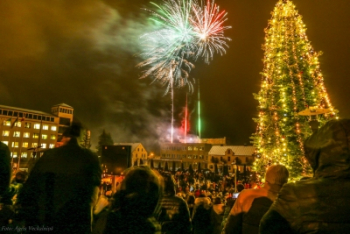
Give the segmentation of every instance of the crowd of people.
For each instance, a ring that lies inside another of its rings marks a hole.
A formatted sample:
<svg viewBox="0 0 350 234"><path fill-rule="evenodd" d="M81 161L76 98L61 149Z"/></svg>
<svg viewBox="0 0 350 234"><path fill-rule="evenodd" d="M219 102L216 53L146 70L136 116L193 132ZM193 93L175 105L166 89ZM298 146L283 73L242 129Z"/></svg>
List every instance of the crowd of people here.
<svg viewBox="0 0 350 234"><path fill-rule="evenodd" d="M22 172L15 173L11 182L10 153L6 145L0 142L0 232L17 233L41 233L45 231L52 233L111 233L132 234L136 233L155 234L219 234L240 233L244 234L265 233L348 233L350 224L350 143L350 120L339 120L328 122L304 142L305 155L314 172L314 177L293 183L288 183L289 173L284 165L272 165L267 169L263 185L251 187L241 184L234 184L229 178L214 182L210 179L212 175L199 172L170 172L153 169L147 166L135 166L126 170L124 179L119 183L113 194L106 193L106 186L101 185L102 172L97 156L89 150L79 147L77 140L80 134L80 126L74 124L63 134L65 144L61 147L49 150L38 160L29 175Z"/></svg>

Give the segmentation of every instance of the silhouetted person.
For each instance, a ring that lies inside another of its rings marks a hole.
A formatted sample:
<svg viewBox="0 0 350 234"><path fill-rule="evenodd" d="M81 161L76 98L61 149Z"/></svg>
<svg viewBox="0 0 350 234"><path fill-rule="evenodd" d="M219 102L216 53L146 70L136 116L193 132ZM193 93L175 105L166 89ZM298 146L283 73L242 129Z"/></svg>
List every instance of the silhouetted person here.
<svg viewBox="0 0 350 234"><path fill-rule="evenodd" d="M195 203L192 216L193 233L196 234L208 234L212 233L212 226L210 225L212 205L210 198L206 197L205 192L203 190L199 197L195 199Z"/></svg>
<svg viewBox="0 0 350 234"><path fill-rule="evenodd" d="M140 166L138 167L133 167L127 170L125 176L113 198L113 202L110 213L108 215L105 229L103 233L108 234L112 234L116 233L121 234L160 234L161 227L154 217L155 212L159 207L160 197L161 199L162 188L160 180L160 175L158 174L148 167L144 166Z"/></svg>
<svg viewBox="0 0 350 234"><path fill-rule="evenodd" d="M98 159L96 154L89 150L79 146L77 139L80 135L81 125L74 123L63 133L63 146L45 151L42 157L38 159L18 196L17 205L19 208L19 218L24 220L27 228L32 227L39 233L43 232L40 227L45 227L49 229L50 233L91 233L92 210L95 200L97 199L99 186L101 182L101 170ZM34 228L39 227L39 229Z"/></svg>
<svg viewBox="0 0 350 234"><path fill-rule="evenodd" d="M212 228L212 234L220 234L222 230L222 225L224 214L224 205L220 197L215 197L214 200L211 212L211 216L210 225Z"/></svg>
<svg viewBox="0 0 350 234"><path fill-rule="evenodd" d="M281 165L273 165L268 168L265 177L265 182L264 186L260 189L246 189L242 190L234 204L234 205L227 219L227 221L223 231L226 234L230 234L234 233L241 234L250 234L259 233L259 225L260 221L263 216L268 210L271 205L276 198L278 193L284 184L288 181L289 173L286 167Z"/></svg>
<svg viewBox="0 0 350 234"><path fill-rule="evenodd" d="M162 234L187 234L191 233L191 227L190 214L188 206L185 200L175 195L175 182L173 177L169 174L163 174L164 188L164 192L161 201L161 207L160 211L157 215L157 219L161 225L161 230Z"/></svg>
<svg viewBox="0 0 350 234"><path fill-rule="evenodd" d="M0 208L0 228L4 227L9 225L9 221L13 218L14 212L12 211L11 206L9 206L5 200L5 194L9 192L8 191L10 183L11 173L11 161L9 148L4 143L0 142Z"/></svg>
<svg viewBox="0 0 350 234"><path fill-rule="evenodd" d="M305 155L311 166L314 172L314 178L309 179L287 184L282 188L276 200L261 221L260 228L260 233L349 233L350 225L350 119L338 120L340 121L333 120L328 122L304 142Z"/></svg>

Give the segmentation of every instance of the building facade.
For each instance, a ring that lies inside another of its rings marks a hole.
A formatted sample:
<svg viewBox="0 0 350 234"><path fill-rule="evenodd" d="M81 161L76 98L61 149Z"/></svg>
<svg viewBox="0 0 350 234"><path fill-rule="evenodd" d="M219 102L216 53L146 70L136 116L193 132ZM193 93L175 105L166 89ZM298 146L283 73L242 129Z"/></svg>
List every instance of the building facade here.
<svg viewBox="0 0 350 234"><path fill-rule="evenodd" d="M52 107L52 113L47 113L40 111L2 105L0 105L0 140L8 146L11 152L12 164L14 168L19 168L23 170L28 170L30 159L34 158L43 151L50 148L53 148L60 144L60 139L64 130L69 126L73 119L73 108L63 103Z"/></svg>
<svg viewBox="0 0 350 234"><path fill-rule="evenodd" d="M131 146L131 157L132 161L131 161L133 166L146 165L147 163L147 158L148 154L146 150L142 144L140 143L114 143L114 145L122 145Z"/></svg>
<svg viewBox="0 0 350 234"><path fill-rule="evenodd" d="M219 171L222 172L225 164L228 168L229 173L233 173L236 168L241 172L245 171L243 170L251 171L256 155L256 148L253 146L240 146L229 145L225 146L213 146L208 154L209 156L209 169L214 172L216 163Z"/></svg>
<svg viewBox="0 0 350 234"><path fill-rule="evenodd" d="M169 170L173 170L173 166L175 166L175 170L180 169L183 165L183 169L187 170L191 165L194 170L198 169L199 166L202 169L206 169L208 165L208 153L211 148L212 144L200 143L162 143L161 145L160 156L156 156L152 159L155 167L165 168L165 164L167 164Z"/></svg>

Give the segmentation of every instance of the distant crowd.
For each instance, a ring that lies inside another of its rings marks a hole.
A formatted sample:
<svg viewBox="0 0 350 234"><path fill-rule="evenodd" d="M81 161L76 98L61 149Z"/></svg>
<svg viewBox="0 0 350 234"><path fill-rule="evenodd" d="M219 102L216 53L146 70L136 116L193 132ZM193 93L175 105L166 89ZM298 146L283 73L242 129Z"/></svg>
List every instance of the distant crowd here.
<svg viewBox="0 0 350 234"><path fill-rule="evenodd" d="M293 183L288 183L289 171L284 165L272 165L267 168L263 184L252 182L245 184L239 181L235 183L231 178L213 179L212 174L200 171L192 172L171 172L153 169L147 166L137 166L126 169L123 179L111 193L111 186L101 181L102 172L98 158L92 151L80 147L77 140L80 135L81 126L75 122L63 135L63 146L45 151L42 157L38 159L29 174L20 170L12 174L9 148L0 141L0 233L75 233L162 234L219 234L240 233L244 234L265 233L349 233L350 221L350 120L345 119L328 122L304 142L305 155L314 172L314 177Z"/></svg>

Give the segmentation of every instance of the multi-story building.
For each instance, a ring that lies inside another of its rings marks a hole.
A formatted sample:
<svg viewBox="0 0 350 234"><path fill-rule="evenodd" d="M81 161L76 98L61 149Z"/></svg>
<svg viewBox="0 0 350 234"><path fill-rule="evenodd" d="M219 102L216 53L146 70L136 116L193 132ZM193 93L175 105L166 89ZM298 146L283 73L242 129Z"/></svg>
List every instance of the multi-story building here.
<svg viewBox="0 0 350 234"><path fill-rule="evenodd" d="M160 156L158 157L156 156L152 158L155 167L160 167L164 168L166 163L168 164L168 168L172 169L173 165L175 165L175 170L181 168L181 163L186 171L191 164L193 169L198 169L199 166L202 170L203 169L207 168L208 162L208 153L212 146L211 144L201 143L163 143L161 145Z"/></svg>
<svg viewBox="0 0 350 234"><path fill-rule="evenodd" d="M146 150L142 144L140 143L114 143L114 145L118 145L131 146L131 153L132 165L136 166L143 165L147 164L147 156L148 154Z"/></svg>
<svg viewBox="0 0 350 234"><path fill-rule="evenodd" d="M223 166L227 164L229 173L233 173L236 167L241 172L245 170L250 171L255 159L256 153L256 148L253 146L241 146L228 145L224 146L213 146L209 152L209 169L214 172L215 164L217 164L219 171L223 172Z"/></svg>
<svg viewBox="0 0 350 234"><path fill-rule="evenodd" d="M45 149L52 148L60 144L60 139L64 130L69 126L73 119L73 108L63 103L52 107L52 114L40 111L2 105L0 105L0 141L8 145L11 153L13 167L20 168L24 170L28 169L30 159L35 157L39 153Z"/></svg>

